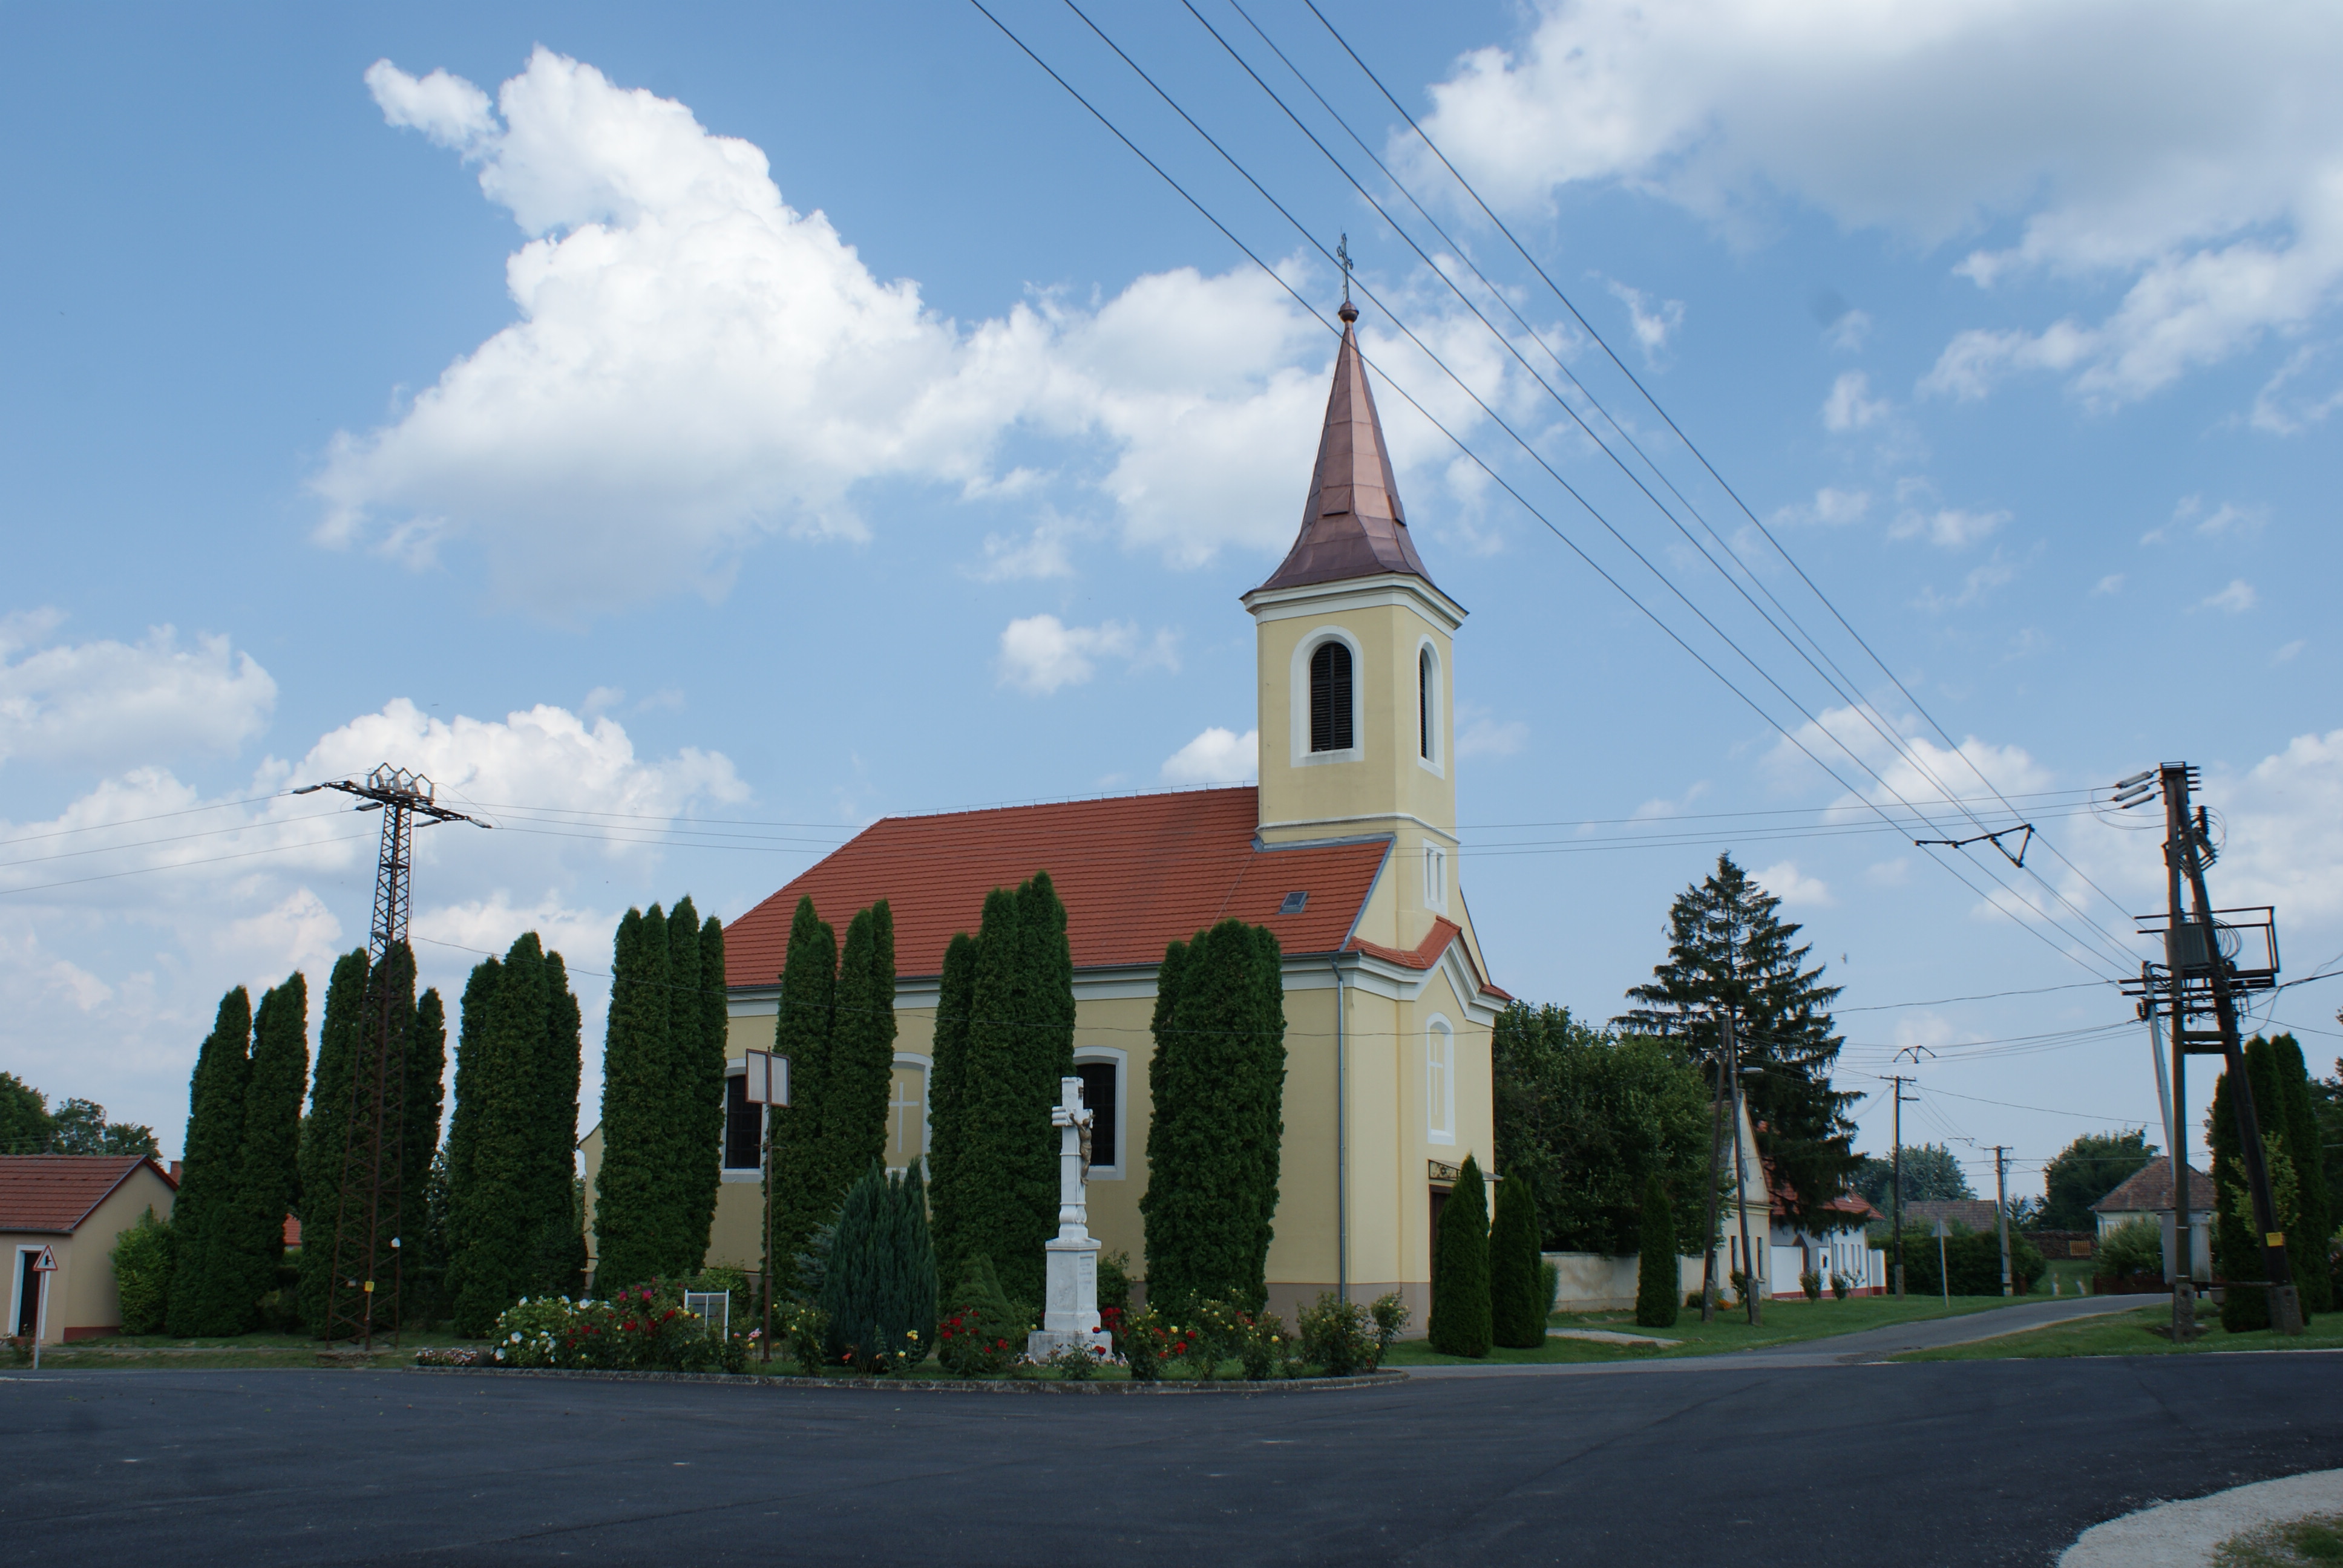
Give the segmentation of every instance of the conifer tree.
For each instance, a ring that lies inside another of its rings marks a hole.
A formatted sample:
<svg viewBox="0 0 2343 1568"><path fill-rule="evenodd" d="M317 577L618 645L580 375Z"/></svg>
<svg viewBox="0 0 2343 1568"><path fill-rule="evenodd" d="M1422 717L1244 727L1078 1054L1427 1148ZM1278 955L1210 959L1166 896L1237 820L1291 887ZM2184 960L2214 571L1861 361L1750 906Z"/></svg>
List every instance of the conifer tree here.
<svg viewBox="0 0 2343 1568"><path fill-rule="evenodd" d="M2328 1265L2328 1246L2335 1226L2324 1171L2322 1139L2303 1054L2292 1033L2283 1033L2268 1040L2273 1073L2283 1113L2284 1144L2296 1178L2294 1214L2288 1227L2288 1254L2306 1323L2315 1312L2333 1310L2331 1272Z"/></svg>
<svg viewBox="0 0 2343 1568"><path fill-rule="evenodd" d="M441 1286L445 1267L443 1250L432 1234L432 1186L445 1101L447 1073L445 1004L435 987L417 997L406 1050L406 1082L399 1181L400 1298L397 1307L400 1323L427 1322L442 1313Z"/></svg>
<svg viewBox="0 0 2343 1568"><path fill-rule="evenodd" d="M250 1302L242 1323L246 1330L256 1321L256 1302L275 1289L276 1266L284 1253L284 1221L296 1206L300 1186L301 1109L308 1075L306 978L297 970L280 986L265 993L254 1018L254 1041L239 1156L236 1265L243 1278L236 1295Z"/></svg>
<svg viewBox="0 0 2343 1568"><path fill-rule="evenodd" d="M1182 1306L1212 1298L1258 1310L1265 1301L1265 1266L1277 1195L1283 1069L1282 966L1273 935L1232 919L1198 933L1191 943L1172 943L1159 970L1150 1080L1152 1106L1147 1147L1150 1186L1141 1200L1151 1303Z"/></svg>
<svg viewBox="0 0 2343 1568"><path fill-rule="evenodd" d="M1674 1212L1664 1183L1656 1171L1648 1175L1644 1197L1635 1322L1642 1327L1666 1328L1674 1325L1682 1303L1681 1270L1678 1255Z"/></svg>
<svg viewBox="0 0 2343 1568"><path fill-rule="evenodd" d="M1528 1181L1510 1176L1499 1184L1490 1241L1492 1335L1493 1344L1513 1348L1540 1348L1544 1344L1550 1302L1542 1300L1540 1232L1534 1190Z"/></svg>
<svg viewBox="0 0 2343 1568"><path fill-rule="evenodd" d="M955 1279L972 1265L959 1240L962 1231L961 1186L957 1178L958 1157L963 1144L965 1060L977 949L976 939L962 931L950 938L943 957L935 1019L929 1091L930 1145L926 1164L935 1245L941 1269Z"/></svg>
<svg viewBox="0 0 2343 1568"><path fill-rule="evenodd" d="M711 914L699 928L699 988L696 998L699 1009L697 1119L688 1156L698 1173L686 1207L687 1271L697 1272L705 1263L720 1184L728 1099L727 1069L729 1028L724 933L722 922Z"/></svg>
<svg viewBox="0 0 2343 1568"><path fill-rule="evenodd" d="M302 1125L300 1156L300 1210L303 1230L300 1265L300 1306L310 1334L321 1337L327 1332L331 1296L342 1290L331 1283L348 1126L353 1074L366 1004L368 962L365 950L356 950L337 959L329 977L308 1110Z"/></svg>
<svg viewBox="0 0 2343 1568"><path fill-rule="evenodd" d="M874 1371L888 1358L904 1355L923 1360L934 1339L936 1273L916 1164L900 1176L890 1176L875 1158L850 1190L841 1205L823 1280L820 1302L829 1318L829 1350L831 1360L849 1360Z"/></svg>
<svg viewBox="0 0 2343 1568"><path fill-rule="evenodd" d="M596 1180L597 1292L604 1295L666 1273L682 1217L669 1207L682 1196L670 1164L678 1152L671 1117L677 1088L671 1034L670 949L665 915L655 902L648 913L630 908L616 931L606 1042L601 1120L603 1151Z"/></svg>
<svg viewBox="0 0 2343 1568"><path fill-rule="evenodd" d="M1440 1216L1433 1272L1433 1302L1427 1327L1430 1347L1441 1353L1476 1358L1486 1355L1492 1342L1488 1214L1483 1180L1475 1159L1468 1152Z"/></svg>
<svg viewBox="0 0 2343 1568"><path fill-rule="evenodd" d="M781 976L774 1050L789 1060L790 1106L774 1108L769 1113L773 1259L789 1259L802 1251L812 1231L832 1219L840 1195L834 1191L822 1129L837 985L837 947L834 929L820 920L810 899L803 898L794 913Z"/></svg>
<svg viewBox="0 0 2343 1568"><path fill-rule="evenodd" d="M472 1191L474 1167L471 1157L480 1122L486 1055L486 1029L502 970L498 960L490 956L473 967L459 1001L458 1032L451 1107L441 1170L444 1240L447 1251L445 1264L451 1269L464 1211ZM442 1283L447 1310L453 1311L452 1273Z"/></svg>
<svg viewBox="0 0 2343 1568"><path fill-rule="evenodd" d="M1843 1194L1862 1161L1852 1150L1853 1127L1844 1112L1859 1096L1834 1090L1829 1076L1844 1040L1835 1034L1828 1009L1840 989L1821 983L1825 966L1803 969L1812 946L1791 946L1802 927L1778 920L1779 900L1751 880L1728 854L1720 854L1715 872L1677 897L1669 914L1669 960L1654 968L1653 983L1632 988L1626 995L1640 1005L1614 1021L1626 1029L1684 1042L1714 1083L1721 1050L1717 1020L1728 1012L1736 1020L1741 1062L1762 1070L1746 1080L1746 1100L1763 1154L1785 1182L1780 1196L1795 1219L1815 1214Z"/></svg>
<svg viewBox="0 0 2343 1568"><path fill-rule="evenodd" d="M191 1082L190 1109L180 1186L174 1205L176 1256L168 1316L169 1332L176 1336L236 1333L246 1329L246 1307L236 1301L246 1277L236 1266L245 1098L250 1071L251 1010L247 990L239 985L222 998L214 1029L202 1044Z"/></svg>
<svg viewBox="0 0 2343 1568"><path fill-rule="evenodd" d="M458 1333L485 1334L500 1312L521 1295L575 1290L584 1259L574 1191L576 1113L579 1068L579 1013L559 954L544 952L536 932L519 938L498 965L477 968L465 993L466 1017L459 1027L461 1094L451 1140L448 1282ZM477 1021L470 1015L477 1003L485 1012Z"/></svg>
<svg viewBox="0 0 2343 1568"><path fill-rule="evenodd" d="M890 905L883 900L852 917L841 956L827 1083L821 1116L832 1190L841 1192L874 1160L884 1161L896 1035L894 930Z"/></svg>

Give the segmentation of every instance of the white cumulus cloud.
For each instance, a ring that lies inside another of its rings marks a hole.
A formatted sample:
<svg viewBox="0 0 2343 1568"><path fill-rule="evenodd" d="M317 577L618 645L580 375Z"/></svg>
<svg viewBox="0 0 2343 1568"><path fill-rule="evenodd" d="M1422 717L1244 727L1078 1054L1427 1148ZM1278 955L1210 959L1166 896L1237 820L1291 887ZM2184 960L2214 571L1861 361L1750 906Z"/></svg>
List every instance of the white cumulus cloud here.
<svg viewBox="0 0 2343 1568"><path fill-rule="evenodd" d="M2202 608L2216 609L2233 614L2243 614L2255 608L2258 602L2257 591L2243 578L2230 580L2226 587L2201 601Z"/></svg>
<svg viewBox="0 0 2343 1568"><path fill-rule="evenodd" d="M1790 909L1830 907L1835 901L1826 883L1820 879L1802 873L1793 860L1784 860L1752 873L1753 879Z"/></svg>
<svg viewBox="0 0 2343 1568"><path fill-rule="evenodd" d="M1163 762L1161 771L1164 781L1178 784L1240 783L1254 781L1258 767L1258 730L1249 729L1241 736L1223 727L1210 727L1182 747Z"/></svg>
<svg viewBox="0 0 2343 1568"><path fill-rule="evenodd" d="M1090 628L1067 626L1055 615L1044 614L1012 620L1000 636L998 669L1001 682L1038 697L1091 679L1101 658L1118 658L1138 668L1177 668L1176 638L1166 629L1144 643L1136 624L1110 621Z"/></svg>
<svg viewBox="0 0 2343 1568"><path fill-rule="evenodd" d="M171 626L155 628L136 645L107 640L79 644L45 643L46 635L64 618L53 611L0 620L0 763L13 758L118 766L134 759L165 758L189 752L229 753L265 729L276 703L277 684L249 654L234 652L226 636L198 637L185 644Z"/></svg>
<svg viewBox="0 0 2343 1568"><path fill-rule="evenodd" d="M1825 427L1835 434L1864 430L1885 418L1893 410L1886 399L1871 397L1867 374L1858 371L1847 371L1837 377L1821 408Z"/></svg>
<svg viewBox="0 0 2343 1568"><path fill-rule="evenodd" d="M1912 508L1901 513L1888 529L1891 538L1922 538L1942 548L1957 549L1979 542L1999 529L2011 517L2006 511L1978 511L1958 508L1939 508L1929 514Z"/></svg>

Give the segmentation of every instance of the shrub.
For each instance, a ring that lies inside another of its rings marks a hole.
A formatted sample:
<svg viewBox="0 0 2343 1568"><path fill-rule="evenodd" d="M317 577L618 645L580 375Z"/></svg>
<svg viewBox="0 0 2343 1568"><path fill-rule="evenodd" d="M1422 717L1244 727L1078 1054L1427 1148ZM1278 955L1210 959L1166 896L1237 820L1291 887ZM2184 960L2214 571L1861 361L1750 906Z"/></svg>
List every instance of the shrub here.
<svg viewBox="0 0 2343 1568"><path fill-rule="evenodd" d="M1823 1279L1819 1271L1806 1270L1800 1272L1799 1281L1802 1292L1809 1302L1818 1301L1823 1291Z"/></svg>
<svg viewBox="0 0 2343 1568"><path fill-rule="evenodd" d="M1971 1234L1952 1236L1946 1241L1944 1256L1950 1271L1950 1295L1993 1296L2000 1295L2000 1248L1997 1231L1988 1231ZM1904 1240L1906 1291L1913 1295L1943 1294L1937 1240L1933 1233L1906 1229ZM2018 1231L2011 1231L2012 1283L2016 1294L2030 1293L2046 1268L2039 1251Z"/></svg>
<svg viewBox="0 0 2343 1568"><path fill-rule="evenodd" d="M1164 1331L1160 1318L1151 1309L1140 1311L1105 1309L1101 1315L1107 1318L1132 1379L1139 1382L1155 1382L1161 1379Z"/></svg>
<svg viewBox="0 0 2343 1568"><path fill-rule="evenodd" d="M1543 1263L1538 1218L1530 1183L1513 1179L1500 1184L1489 1243L1492 1337L1494 1343L1512 1348L1537 1348L1544 1343L1547 1309L1538 1295Z"/></svg>
<svg viewBox="0 0 2343 1568"><path fill-rule="evenodd" d="M1327 1376L1344 1377L1371 1369L1378 1358L1373 1320L1368 1309L1355 1302L1340 1300L1331 1292L1322 1292L1299 1315L1302 1360L1319 1367Z"/></svg>
<svg viewBox="0 0 2343 1568"><path fill-rule="evenodd" d="M988 1257L978 1253L970 1262L938 1329L938 1352L947 1372L959 1377L996 1376L1022 1355L1031 1319L1005 1296Z"/></svg>
<svg viewBox="0 0 2343 1568"><path fill-rule="evenodd" d="M157 1220L150 1205L137 1222L122 1231L111 1254L120 1302L123 1334L147 1335L163 1333L167 1317L168 1293L174 1263L169 1222Z"/></svg>
<svg viewBox="0 0 2343 1568"><path fill-rule="evenodd" d="M1103 1358L1102 1352L1087 1344L1071 1342L1059 1345L1041 1365L1057 1371L1061 1379L1068 1381L1088 1381L1095 1377Z"/></svg>
<svg viewBox="0 0 2343 1568"><path fill-rule="evenodd" d="M1643 1204L1635 1322L1644 1328L1673 1327L1677 1318L1680 1272L1674 1215L1664 1182L1656 1170L1646 1178Z"/></svg>
<svg viewBox="0 0 2343 1568"><path fill-rule="evenodd" d="M882 1376L905 1362L923 1360L936 1336L935 1263L916 1166L900 1176L890 1176L875 1158L852 1187L840 1209L818 1301L830 1317L828 1350L832 1360Z"/></svg>
<svg viewBox="0 0 2343 1568"><path fill-rule="evenodd" d="M1410 1311L1396 1292L1387 1292L1369 1302L1368 1312L1373 1327L1373 1352L1367 1370L1372 1372L1378 1368L1392 1344L1404 1330L1411 1318Z"/></svg>
<svg viewBox="0 0 2343 1568"><path fill-rule="evenodd" d="M1131 1285L1128 1252L1117 1251L1101 1253L1097 1261L1096 1302L1103 1326L1112 1334L1115 1329L1109 1314L1117 1320L1128 1313Z"/></svg>
<svg viewBox="0 0 2343 1568"><path fill-rule="evenodd" d="M775 1304L776 1343L785 1343L802 1372L812 1375L822 1370L828 1333L828 1315L810 1302L792 1302Z"/></svg>
<svg viewBox="0 0 2343 1568"><path fill-rule="evenodd" d="M1475 1157L1467 1154L1442 1211L1433 1260L1433 1302L1428 1335L1432 1347L1442 1353L1473 1358L1484 1357L1491 1346L1491 1315L1488 1218L1484 1188Z"/></svg>
<svg viewBox="0 0 2343 1568"><path fill-rule="evenodd" d="M1557 1263L1541 1256L1539 1266L1539 1299L1543 1303L1541 1318L1549 1316L1555 1311L1559 1292L1559 1268Z"/></svg>
<svg viewBox="0 0 2343 1568"><path fill-rule="evenodd" d="M2162 1228L2155 1220L2143 1218L2125 1222L2102 1238L2094 1254L2094 1274L2100 1277L2119 1278L2143 1274L2162 1274L2164 1267Z"/></svg>
<svg viewBox="0 0 2343 1568"><path fill-rule="evenodd" d="M499 1316L486 1358L489 1365L682 1372L739 1372L746 1365L747 1341L736 1336L712 1336L707 1320L673 1303L673 1291L647 1286L627 1289L609 1301L576 1300L556 1296L525 1298Z"/></svg>
<svg viewBox="0 0 2343 1568"><path fill-rule="evenodd" d="M1844 1301L1849 1296L1851 1286L1848 1277L1843 1272L1834 1272L1830 1279L1830 1287L1835 1300Z"/></svg>

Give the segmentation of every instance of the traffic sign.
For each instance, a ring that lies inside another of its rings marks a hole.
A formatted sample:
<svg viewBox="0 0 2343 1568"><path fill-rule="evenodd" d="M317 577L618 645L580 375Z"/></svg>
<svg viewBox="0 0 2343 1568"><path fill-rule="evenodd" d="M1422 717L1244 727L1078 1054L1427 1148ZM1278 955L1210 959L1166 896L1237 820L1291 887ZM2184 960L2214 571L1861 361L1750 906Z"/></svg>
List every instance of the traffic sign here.
<svg viewBox="0 0 2343 1568"><path fill-rule="evenodd" d="M31 1265L36 1272L51 1272L55 1271L57 1266L52 1247L45 1245L37 1257Z"/></svg>

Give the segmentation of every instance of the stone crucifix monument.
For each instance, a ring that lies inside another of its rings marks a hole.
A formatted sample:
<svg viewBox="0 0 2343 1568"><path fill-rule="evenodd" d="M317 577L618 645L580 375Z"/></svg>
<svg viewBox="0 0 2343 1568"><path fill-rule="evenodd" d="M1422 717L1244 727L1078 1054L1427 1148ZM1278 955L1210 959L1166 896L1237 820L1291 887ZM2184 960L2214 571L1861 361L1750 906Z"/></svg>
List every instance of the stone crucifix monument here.
<svg viewBox="0 0 2343 1568"><path fill-rule="evenodd" d="M1092 1111L1083 1106L1081 1079L1072 1076L1061 1078L1061 1102L1052 1110L1052 1123L1060 1136L1061 1196L1058 1236L1046 1243L1046 1302L1042 1327L1028 1335L1028 1358L1040 1362L1065 1345L1086 1345L1103 1354L1111 1350L1111 1336L1101 1329L1097 1302L1097 1262L1101 1245L1087 1231L1086 1181Z"/></svg>

